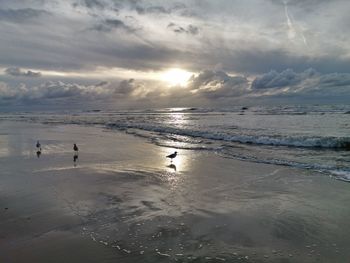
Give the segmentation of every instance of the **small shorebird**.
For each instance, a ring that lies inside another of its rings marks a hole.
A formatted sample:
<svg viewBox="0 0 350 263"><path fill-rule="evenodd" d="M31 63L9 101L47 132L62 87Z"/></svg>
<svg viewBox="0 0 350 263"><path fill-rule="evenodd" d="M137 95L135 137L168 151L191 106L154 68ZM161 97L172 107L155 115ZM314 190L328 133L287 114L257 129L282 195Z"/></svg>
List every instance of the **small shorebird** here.
<svg viewBox="0 0 350 263"><path fill-rule="evenodd" d="M75 152L78 152L79 150L77 145L75 143L73 149Z"/></svg>
<svg viewBox="0 0 350 263"><path fill-rule="evenodd" d="M166 158L170 158L172 163L173 157L174 159L177 155L177 152L175 151L174 153L167 156L166 157Z"/></svg>

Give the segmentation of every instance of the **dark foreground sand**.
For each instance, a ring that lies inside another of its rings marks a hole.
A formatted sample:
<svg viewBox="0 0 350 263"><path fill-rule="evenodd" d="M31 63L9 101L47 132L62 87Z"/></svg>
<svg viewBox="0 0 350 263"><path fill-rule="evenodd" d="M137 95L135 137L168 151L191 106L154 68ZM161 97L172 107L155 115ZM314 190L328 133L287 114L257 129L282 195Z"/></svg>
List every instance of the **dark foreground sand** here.
<svg viewBox="0 0 350 263"><path fill-rule="evenodd" d="M155 146L144 139L95 127L61 126L7 122L0 122L0 262L8 263L17 262L66 262L225 262L349 262L350 226L350 184L334 180L325 176L286 167L243 162L216 156L213 152L180 150L173 166L163 157L175 149ZM81 147L76 168L73 163L73 152L72 148L74 141ZM35 145L37 138L43 144L43 154L37 159Z"/></svg>

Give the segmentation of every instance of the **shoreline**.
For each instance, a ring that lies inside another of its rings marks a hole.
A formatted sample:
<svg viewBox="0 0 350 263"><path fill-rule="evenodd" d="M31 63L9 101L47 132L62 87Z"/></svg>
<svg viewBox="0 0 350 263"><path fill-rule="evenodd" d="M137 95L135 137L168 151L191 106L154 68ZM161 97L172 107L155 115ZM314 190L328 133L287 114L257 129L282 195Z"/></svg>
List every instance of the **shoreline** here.
<svg viewBox="0 0 350 263"><path fill-rule="evenodd" d="M74 113L70 115L61 112L46 114L42 113L32 114L1 116L0 120L8 120L51 125L73 125L98 127L116 132L123 132L143 138L161 147L175 148L185 150L203 150L218 153L223 157L244 161L305 169L315 173L321 173L332 178L349 183L350 173L348 165L350 160L346 148L349 139L348 132L341 123L347 123L347 119L344 114L337 117L334 123L325 124L320 131L310 132L306 126L301 125L301 132L286 132L280 126L280 121L283 121L282 127L290 127L286 130L293 130L289 123L284 120L283 113L278 120L271 123L272 127L266 126L259 127L262 121L266 121L264 115L255 114L252 110L250 117L242 116L237 112L222 112L218 115L214 114L219 120L212 119L212 113L203 117L206 121L201 120L196 113L186 111L174 112L168 110L158 115L153 112L131 112L130 115L123 112ZM317 126L319 122L325 115L323 114L314 119L310 117L306 122L313 126ZM213 123L225 123L229 123L227 127L216 127ZM294 122L306 121L297 118L292 114ZM329 114L328 121L333 120ZM163 124L157 121L164 120ZM171 124L175 120L176 125ZM208 125L204 122L212 123Z"/></svg>
<svg viewBox="0 0 350 263"><path fill-rule="evenodd" d="M311 172L293 168L246 162L223 158L211 152L190 150L179 150L179 155L174 161L176 171L164 157L174 149L154 145L147 141L129 134L92 127L69 125L50 125L27 123L0 122L0 162L2 170L0 189L0 226L7 230L0 235L0 245L3 249L0 259L11 262L57 262L93 262L112 262L118 259L124 262L167 262L171 261L192 262L223 261L234 262L240 259L249 262L328 262L342 262L350 256L346 249L350 236L346 229L349 212L347 208L348 185ZM74 168L72 144L76 141L80 149L78 163ZM39 137L44 151L39 159L35 156L34 143ZM66 259L76 250L82 250L73 257Z"/></svg>

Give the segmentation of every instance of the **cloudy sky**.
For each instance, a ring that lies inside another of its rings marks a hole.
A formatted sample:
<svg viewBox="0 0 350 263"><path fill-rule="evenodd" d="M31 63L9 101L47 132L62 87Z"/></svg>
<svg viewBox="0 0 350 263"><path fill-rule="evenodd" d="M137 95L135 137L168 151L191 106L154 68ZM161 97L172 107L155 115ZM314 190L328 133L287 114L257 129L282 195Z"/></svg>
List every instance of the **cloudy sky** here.
<svg viewBox="0 0 350 263"><path fill-rule="evenodd" d="M346 0L184 0L177 1L157 0L0 0L0 108L37 107L113 107L118 108L178 106L204 106L275 103L342 103L350 101L350 1Z"/></svg>

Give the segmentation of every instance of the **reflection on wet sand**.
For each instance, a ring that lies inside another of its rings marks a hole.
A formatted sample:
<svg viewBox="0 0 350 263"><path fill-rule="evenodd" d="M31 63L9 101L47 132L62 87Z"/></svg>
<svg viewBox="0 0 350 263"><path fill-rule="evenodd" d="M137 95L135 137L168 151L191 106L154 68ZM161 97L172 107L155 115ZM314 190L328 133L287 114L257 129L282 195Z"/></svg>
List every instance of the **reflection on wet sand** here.
<svg viewBox="0 0 350 263"><path fill-rule="evenodd" d="M50 127L40 131L45 135L44 162L16 155L11 149L25 149L34 157L33 138L28 136L19 141L14 134L12 141L20 143L25 142L23 147L13 146L9 151L13 156L0 158L1 176L0 189L4 197L0 215L3 234L10 242L3 242L5 247L0 254L0 262L7 262L10 257L21 256L25 260L15 262L44 262L49 256L59 262L124 262L128 263L143 262L297 262L347 262L349 255L348 207L349 193L348 185L332 182L310 173L304 174L297 170L267 165L237 161L197 151L155 146L123 133L102 133L98 128L69 126L63 135ZM76 169L71 166L72 154L74 165L78 160L71 148L71 139L79 133L78 146L92 138L84 147L83 163ZM164 157L176 150L180 152L172 163ZM72 249L76 251L80 260L70 260ZM0 143L0 152L7 152L6 144ZM14 130L28 130L27 123L23 128ZM30 218L30 223L23 219ZM61 233L65 235L59 240Z"/></svg>
<svg viewBox="0 0 350 263"><path fill-rule="evenodd" d="M173 169L176 173L177 168L175 164L171 164L166 167Z"/></svg>
<svg viewBox="0 0 350 263"><path fill-rule="evenodd" d="M79 157L77 152L76 152L73 157L74 167L76 167L77 166L77 162Z"/></svg>

